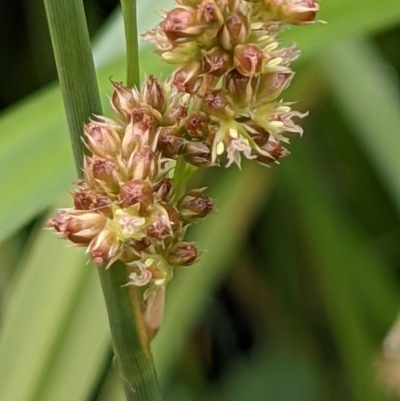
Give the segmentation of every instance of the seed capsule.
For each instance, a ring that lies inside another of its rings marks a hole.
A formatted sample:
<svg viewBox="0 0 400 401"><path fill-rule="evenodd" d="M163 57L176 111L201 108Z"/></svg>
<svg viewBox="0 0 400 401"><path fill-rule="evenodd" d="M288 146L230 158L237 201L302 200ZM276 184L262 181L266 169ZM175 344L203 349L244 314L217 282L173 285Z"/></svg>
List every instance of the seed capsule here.
<svg viewBox="0 0 400 401"><path fill-rule="evenodd" d="M149 182L142 180L137 179L126 182L121 188L119 194L120 199L121 207L126 208L132 206L136 204L140 204L140 210L144 211L153 201L153 191L151 186Z"/></svg>
<svg viewBox="0 0 400 401"><path fill-rule="evenodd" d="M214 210L214 205L212 201L204 194L202 189L190 191L182 197L178 203L178 209L181 216L184 220L193 222L201 219L205 217Z"/></svg>
<svg viewBox="0 0 400 401"><path fill-rule="evenodd" d="M181 242L172 246L169 250L167 256L167 260L171 265L176 266L188 266L192 264L196 261L197 257L197 250L194 243L185 242Z"/></svg>

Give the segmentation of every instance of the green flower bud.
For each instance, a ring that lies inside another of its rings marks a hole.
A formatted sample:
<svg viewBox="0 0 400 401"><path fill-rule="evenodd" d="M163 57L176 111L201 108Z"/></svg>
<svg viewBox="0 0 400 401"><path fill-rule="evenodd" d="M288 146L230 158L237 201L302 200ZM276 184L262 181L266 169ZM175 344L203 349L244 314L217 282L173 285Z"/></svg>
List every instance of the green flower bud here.
<svg viewBox="0 0 400 401"><path fill-rule="evenodd" d="M214 210L214 205L212 201L204 194L203 189L198 189L196 190L192 190L187 193L179 200L178 205L178 209L180 214L183 219L187 221L194 222L204 218L211 212Z"/></svg>
<svg viewBox="0 0 400 401"><path fill-rule="evenodd" d="M166 258L168 262L173 266L188 266L192 264L196 261L198 253L194 243L184 242L180 242L173 245L169 250Z"/></svg>

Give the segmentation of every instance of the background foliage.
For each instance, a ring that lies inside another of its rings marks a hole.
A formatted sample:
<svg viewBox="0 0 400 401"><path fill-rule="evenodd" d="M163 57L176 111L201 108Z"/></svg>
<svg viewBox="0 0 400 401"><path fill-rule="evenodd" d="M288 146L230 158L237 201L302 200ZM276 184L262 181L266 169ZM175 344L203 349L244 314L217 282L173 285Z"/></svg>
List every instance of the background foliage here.
<svg viewBox="0 0 400 401"><path fill-rule="evenodd" d="M330 24L291 29L286 40L295 40L303 51L294 82L285 99L299 100L298 109L310 111L310 117L303 121L306 135L291 145L292 156L269 169L245 164L243 171L216 169L195 176L196 184L208 185L220 211L192 228L191 235L206 251L198 265L179 271L169 289L164 325L153 343L154 357L167 400L367 401L394 400L399 393L399 353L393 346L383 355L381 343L395 320L400 306L400 179L400 84L400 3L396 0L324 0L320 17ZM0 399L7 401L124 401L113 363L107 319L95 268L86 265L86 258L79 249L71 249L42 228L47 214L54 208L69 205L67 192L75 176L60 94L54 81L56 76L42 2L30 0L3 3L0 40L0 167L1 181L0 212ZM124 56L122 22L116 0L85 1L94 47L99 83L106 107L111 90L108 78L124 80ZM158 19L156 11L168 7L168 1L140 0L139 31L152 27ZM141 60L143 74L167 72L144 45ZM390 396L378 383L377 375L392 384ZM396 344L396 333L389 344Z"/></svg>

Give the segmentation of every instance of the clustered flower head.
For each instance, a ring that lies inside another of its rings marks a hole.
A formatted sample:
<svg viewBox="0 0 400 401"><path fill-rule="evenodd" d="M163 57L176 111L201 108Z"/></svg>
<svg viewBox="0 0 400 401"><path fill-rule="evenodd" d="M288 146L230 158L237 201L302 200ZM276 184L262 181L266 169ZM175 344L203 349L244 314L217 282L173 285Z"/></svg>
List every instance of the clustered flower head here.
<svg viewBox="0 0 400 401"><path fill-rule="evenodd" d="M211 164L217 164L224 154L229 166L234 163L240 166L241 157L254 159L263 164L275 162L290 154L281 144L289 141L285 133L302 133L302 129L292 121L294 117L303 117L307 115L291 109L291 103L281 101L281 94L288 86L294 74L289 65L300 55L295 45L282 47L278 35L290 25L302 25L314 23L319 6L316 0L176 0L177 8L165 13L164 20L153 30L143 36L154 43L164 61L177 65L172 77L172 85L180 92L191 96L187 133L211 150ZM191 129L192 122L202 127L193 136Z"/></svg>
<svg viewBox="0 0 400 401"><path fill-rule="evenodd" d="M76 183L77 189L72 192L75 207L62 210L48 222L49 226L76 245L85 246L90 259L100 266L109 267L118 259L130 267L131 271L126 283L145 288L144 298L168 284L175 266L189 266L199 258L195 244L184 241L187 226L204 218L214 209L213 203L205 194L205 188L184 191L176 182L175 162L183 162L195 167L209 167L223 163L240 165L242 156L266 165L278 161L290 153L281 144L289 142L288 133L302 134L302 129L293 122L293 118L306 116L291 109L291 103L283 102L280 97L294 76L289 64L300 55L294 45L282 47L278 35L289 25L304 25L314 23L319 6L316 0L176 0L176 8L165 13L163 21L153 30L142 35L154 43L164 62L175 64L176 68L171 77L164 83L150 75L140 89L123 87L122 83L112 82L115 90L110 101L115 119L97 116L84 127L83 139L90 154L84 158L84 177Z"/></svg>

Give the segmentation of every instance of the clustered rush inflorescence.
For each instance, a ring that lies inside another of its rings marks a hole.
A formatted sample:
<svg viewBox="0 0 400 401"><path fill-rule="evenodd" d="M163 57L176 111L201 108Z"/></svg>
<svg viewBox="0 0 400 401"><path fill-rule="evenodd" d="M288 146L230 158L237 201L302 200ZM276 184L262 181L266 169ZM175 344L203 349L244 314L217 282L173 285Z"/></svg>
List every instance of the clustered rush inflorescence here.
<svg viewBox="0 0 400 401"><path fill-rule="evenodd" d="M302 133L302 129L291 120L305 115L291 109L291 104L279 99L294 75L289 64L300 55L294 45L282 48L278 35L289 25L305 25L315 22L320 0L176 0L176 7L165 14L162 22L153 30L142 35L154 43L163 60L177 66L168 81L162 82L150 76L140 89L124 87L121 83L113 82L114 89L111 104L115 119L98 116L84 127L84 142L91 155L84 159L84 179L77 181L77 188L73 193L74 207L62 210L47 224L75 244L87 247L88 256L99 266L109 267L119 259L132 269L126 283L145 288L144 297L165 286L171 278L174 266L187 266L197 261L198 253L194 243L185 242L185 231L189 224L204 219L214 208L213 202L204 194L204 188L182 193L175 180L175 162L179 160L196 167L210 167L223 163L240 165L242 156L264 164L270 164L289 154L282 144L289 141L285 133Z"/></svg>

